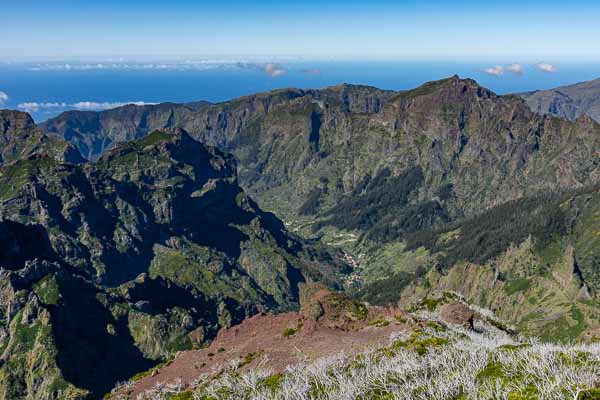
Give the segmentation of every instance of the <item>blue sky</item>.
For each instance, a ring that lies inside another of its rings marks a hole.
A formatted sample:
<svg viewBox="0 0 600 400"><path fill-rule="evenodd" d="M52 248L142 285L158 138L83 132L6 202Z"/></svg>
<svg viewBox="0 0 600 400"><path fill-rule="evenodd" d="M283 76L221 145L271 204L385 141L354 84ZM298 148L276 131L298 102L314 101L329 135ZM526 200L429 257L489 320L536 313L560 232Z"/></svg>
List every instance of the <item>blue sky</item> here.
<svg viewBox="0 0 600 400"><path fill-rule="evenodd" d="M3 16L0 28L0 57L72 57L116 55L123 56L142 55L163 56L186 55L259 55L321 57L342 57L500 60L526 62L544 60L581 62L600 61L600 1L513 0L493 1L398 0L344 1L226 1L216 2L173 0L169 1L137 0L70 1L66 0L21 0L6 2L2 7Z"/></svg>

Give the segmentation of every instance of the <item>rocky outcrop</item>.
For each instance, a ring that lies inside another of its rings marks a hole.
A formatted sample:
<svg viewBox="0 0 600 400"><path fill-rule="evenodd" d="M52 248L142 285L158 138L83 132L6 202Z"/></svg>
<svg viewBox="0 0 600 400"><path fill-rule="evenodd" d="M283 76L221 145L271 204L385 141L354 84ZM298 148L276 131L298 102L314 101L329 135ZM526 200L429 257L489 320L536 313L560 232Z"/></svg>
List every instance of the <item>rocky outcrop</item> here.
<svg viewBox="0 0 600 400"><path fill-rule="evenodd" d="M75 146L66 141L44 135L34 122L30 115L24 112L8 110L0 110L0 163L6 163L21 158L29 157L38 154L45 154L59 161L73 163L80 163L85 161Z"/></svg>
<svg viewBox="0 0 600 400"><path fill-rule="evenodd" d="M472 329L475 313L470 307L465 304L458 302L446 304L440 307L440 318L447 323L454 325L457 325Z"/></svg>
<svg viewBox="0 0 600 400"><path fill-rule="evenodd" d="M276 217L261 210L238 186L236 165L232 157L192 139L184 130L172 128L152 133L137 141L121 144L104 154L94 163L73 164L61 162L43 153L17 159L0 167L0 237L3 246L0 257L0 366L0 398L62 399L75 393L88 393L88 398L98 398L116 383L152 366L180 350L201 346L213 337L221 326L230 326L258 312L290 310L298 306L299 284L317 279L334 285L343 264L334 253L290 235Z"/></svg>

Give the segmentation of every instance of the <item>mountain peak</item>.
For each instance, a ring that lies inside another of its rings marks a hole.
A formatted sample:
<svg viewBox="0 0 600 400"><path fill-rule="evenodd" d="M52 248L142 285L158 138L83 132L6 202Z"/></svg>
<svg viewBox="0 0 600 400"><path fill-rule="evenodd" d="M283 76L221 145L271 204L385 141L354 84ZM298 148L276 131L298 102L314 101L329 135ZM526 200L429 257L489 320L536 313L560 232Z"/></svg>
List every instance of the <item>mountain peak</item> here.
<svg viewBox="0 0 600 400"><path fill-rule="evenodd" d="M44 154L61 162L80 163L87 161L81 155L75 146L63 140L43 134L41 130L37 127L32 118L28 113L14 110L0 110L0 164L22 158L28 157L34 154Z"/></svg>
<svg viewBox="0 0 600 400"><path fill-rule="evenodd" d="M13 137L18 135L25 136L31 133L32 130L36 129L35 124L29 113L13 110L0 110L0 134L6 139L7 135Z"/></svg>
<svg viewBox="0 0 600 400"><path fill-rule="evenodd" d="M184 149L187 148L204 147L204 145L193 139L184 129L178 128L163 128L155 130L141 138L133 141L120 143L114 148L105 153L100 159L106 161L122 156L129 153L134 150L140 153L161 152L167 150L167 144L173 144L178 148Z"/></svg>
<svg viewBox="0 0 600 400"><path fill-rule="evenodd" d="M393 100L402 100L413 99L417 97L432 95L440 95L444 97L459 98L469 95L473 95L477 97L494 97L495 95L492 91L480 85L475 80L467 78L460 78L457 74L453 76L435 81L428 82L416 88L400 92Z"/></svg>

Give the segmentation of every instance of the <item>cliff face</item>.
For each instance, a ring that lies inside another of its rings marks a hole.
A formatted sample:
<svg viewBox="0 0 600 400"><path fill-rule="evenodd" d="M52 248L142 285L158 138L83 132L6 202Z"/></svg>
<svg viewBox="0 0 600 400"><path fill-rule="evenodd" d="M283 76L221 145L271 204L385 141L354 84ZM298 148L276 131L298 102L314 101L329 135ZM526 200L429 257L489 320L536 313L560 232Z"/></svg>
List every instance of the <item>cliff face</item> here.
<svg viewBox="0 0 600 400"><path fill-rule="evenodd" d="M169 104L144 107L131 106L99 113L66 113L44 125L45 131L71 141L90 156L97 156L99 152L89 152L89 143L112 143L143 135L154 129L171 126L182 127L199 140L231 153L238 159L240 184L262 204L293 219L303 214L321 219L321 225L340 225L337 221L344 218L343 211L334 207L341 202L351 209L358 194L367 194L370 182L381 182L406 188L405 202L417 210L401 218L385 214L365 226L360 221L343 227L367 229L384 220L384 225L406 225L417 214L424 214L417 226L436 224L474 214L497 204L545 190L579 187L600 180L597 149L600 139L600 127L588 118L582 117L573 122L534 114L520 97L498 96L472 81L452 77L408 91L395 93L368 87L345 85L319 90L283 90L246 97L219 104L203 104L195 107Z"/></svg>
<svg viewBox="0 0 600 400"><path fill-rule="evenodd" d="M203 345L223 326L228 326L258 312L288 310L297 306L300 283L319 279L334 285L343 262L336 261L338 255L290 235L276 217L261 210L238 186L235 160L216 149L197 142L180 129L151 132L142 139L116 146L93 163L76 164L60 162L41 151L0 166L0 238L4 239L0 259L0 291L0 398L60 399L88 392L93 399L99 397L118 381L125 380L179 350Z"/></svg>
<svg viewBox="0 0 600 400"><path fill-rule="evenodd" d="M29 114L23 112L8 110L0 110L0 163L6 163L21 158L27 157L37 153L44 153L58 160L73 163L80 163L85 161L78 151L76 147L66 141L44 135L40 129L34 124L33 120Z"/></svg>
<svg viewBox="0 0 600 400"><path fill-rule="evenodd" d="M519 94L524 98L531 109L543 115L548 114L571 120L575 120L579 116L586 115L600 122L600 79L594 80L547 90L542 90Z"/></svg>

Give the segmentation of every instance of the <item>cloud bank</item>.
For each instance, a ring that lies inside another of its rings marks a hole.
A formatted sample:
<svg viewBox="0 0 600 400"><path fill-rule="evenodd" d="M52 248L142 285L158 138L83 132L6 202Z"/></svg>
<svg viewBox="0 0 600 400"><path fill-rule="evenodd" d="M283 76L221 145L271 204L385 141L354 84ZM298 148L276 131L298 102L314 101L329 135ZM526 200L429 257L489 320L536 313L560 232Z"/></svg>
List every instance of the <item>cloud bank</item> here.
<svg viewBox="0 0 600 400"><path fill-rule="evenodd" d="M277 64L269 63L264 66L264 72L267 74L272 77L278 77L287 75L288 70Z"/></svg>
<svg viewBox="0 0 600 400"><path fill-rule="evenodd" d="M288 69L278 62L274 61L261 61L222 59L207 59L205 60L189 60L170 62L127 62L119 60L107 62L107 61L88 63L56 63L36 64L30 65L26 68L31 71L59 71L63 72L76 71L110 70L121 71L176 71L180 72L191 71L225 70L237 70L241 69L261 71L272 77L280 77L288 74ZM310 70L312 73L319 70Z"/></svg>
<svg viewBox="0 0 600 400"><path fill-rule="evenodd" d="M272 77L279 77L284 76L288 74L288 69L277 63L267 63L263 64L257 63L246 63L240 62L234 65L239 69L258 71L260 71Z"/></svg>
<svg viewBox="0 0 600 400"><path fill-rule="evenodd" d="M490 75L499 76L503 74L504 72L504 67L497 65L497 66L486 68L483 69L483 72Z"/></svg>
<svg viewBox="0 0 600 400"><path fill-rule="evenodd" d="M5 92L1 91L0 92L0 105L2 105L8 101L9 97Z"/></svg>
<svg viewBox="0 0 600 400"><path fill-rule="evenodd" d="M95 62L82 63L76 62L59 62L32 64L28 65L27 69L31 71L59 71L63 72L76 71L110 70L127 71L190 71L225 70L245 69L262 70L267 74L271 76L282 76L287 74L288 70L281 65L280 61L250 59L246 60L240 59L188 59L190 60L143 62L116 60L107 60Z"/></svg>
<svg viewBox="0 0 600 400"><path fill-rule="evenodd" d="M524 68L521 64L515 63L511 64L506 66L506 71L517 75L523 75L525 71L524 72Z"/></svg>
<svg viewBox="0 0 600 400"><path fill-rule="evenodd" d="M232 63L218 63L186 61L188 62L166 63L85 63L81 64L77 63L47 64L39 64L28 67L28 71L84 71L101 70L146 71L156 70L161 71L200 71L221 68L227 68Z"/></svg>
<svg viewBox="0 0 600 400"><path fill-rule="evenodd" d="M558 72L558 68L555 66L551 64L542 62L537 64L536 67L540 70L547 73L553 73Z"/></svg>
<svg viewBox="0 0 600 400"><path fill-rule="evenodd" d="M18 104L16 107L27 112L34 112L55 110L62 109L72 109L86 111L100 111L119 107L132 104L139 106L157 104L141 101L119 102L105 102L83 101L73 103L59 102L26 102Z"/></svg>
<svg viewBox="0 0 600 400"><path fill-rule="evenodd" d="M505 66L497 65L492 67L484 68L482 71L487 74L495 76L502 76L505 72L510 73L521 76L524 74L525 70L521 64L517 63L512 63L514 64L509 64Z"/></svg>
<svg viewBox="0 0 600 400"><path fill-rule="evenodd" d="M24 102L26 103L21 103L17 105L17 109L18 108L27 112L36 112L42 109L47 109L67 108L67 103L47 102Z"/></svg>

